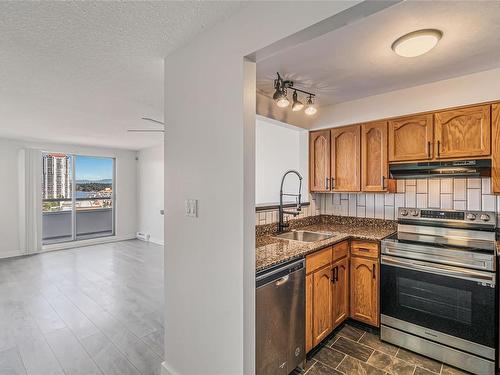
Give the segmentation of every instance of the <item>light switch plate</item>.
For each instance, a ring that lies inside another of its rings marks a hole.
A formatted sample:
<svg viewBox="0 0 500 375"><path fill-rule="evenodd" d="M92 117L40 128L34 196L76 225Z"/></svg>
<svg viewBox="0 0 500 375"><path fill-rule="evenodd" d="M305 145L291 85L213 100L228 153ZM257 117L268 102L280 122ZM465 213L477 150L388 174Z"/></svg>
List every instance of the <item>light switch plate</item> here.
<svg viewBox="0 0 500 375"><path fill-rule="evenodd" d="M189 199L185 200L185 215L188 217L197 217L198 215L198 200L194 199Z"/></svg>

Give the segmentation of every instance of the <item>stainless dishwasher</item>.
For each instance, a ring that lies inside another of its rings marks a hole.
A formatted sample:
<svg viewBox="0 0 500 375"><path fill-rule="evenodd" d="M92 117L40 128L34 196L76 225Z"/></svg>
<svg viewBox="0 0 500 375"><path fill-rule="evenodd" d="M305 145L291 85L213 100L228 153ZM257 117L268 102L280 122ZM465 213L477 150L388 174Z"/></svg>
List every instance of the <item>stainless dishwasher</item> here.
<svg viewBox="0 0 500 375"><path fill-rule="evenodd" d="M256 375L288 375L305 360L305 260L301 260L279 265L256 274Z"/></svg>

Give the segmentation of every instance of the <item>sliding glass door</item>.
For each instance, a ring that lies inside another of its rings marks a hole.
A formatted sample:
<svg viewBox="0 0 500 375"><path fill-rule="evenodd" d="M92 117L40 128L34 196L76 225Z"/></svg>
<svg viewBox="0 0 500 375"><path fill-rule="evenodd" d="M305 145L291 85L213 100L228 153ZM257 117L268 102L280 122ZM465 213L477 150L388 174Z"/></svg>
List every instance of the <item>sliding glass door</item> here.
<svg viewBox="0 0 500 375"><path fill-rule="evenodd" d="M115 222L114 217L114 188L115 162L113 158L56 153L43 153L42 194L43 201L42 218L42 245L101 237L114 235Z"/></svg>

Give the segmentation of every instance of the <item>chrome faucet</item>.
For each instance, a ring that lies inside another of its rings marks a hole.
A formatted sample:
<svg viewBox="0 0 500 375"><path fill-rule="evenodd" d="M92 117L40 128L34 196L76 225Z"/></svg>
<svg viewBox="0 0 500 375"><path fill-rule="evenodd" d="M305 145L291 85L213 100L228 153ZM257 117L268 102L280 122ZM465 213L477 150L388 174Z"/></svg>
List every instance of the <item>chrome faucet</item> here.
<svg viewBox="0 0 500 375"><path fill-rule="evenodd" d="M284 222L284 214L289 214L295 216L299 215L301 208L301 191L302 177L299 172L293 170L289 170L283 175L281 183L280 192L279 216L278 229L278 233L283 233L285 229L289 227L289 224ZM293 173L297 175L299 179L299 189L298 194L293 194L283 193L283 187L286 176L291 173ZM297 203L295 211L285 211L283 205L283 196L291 196L296 197L296 201Z"/></svg>

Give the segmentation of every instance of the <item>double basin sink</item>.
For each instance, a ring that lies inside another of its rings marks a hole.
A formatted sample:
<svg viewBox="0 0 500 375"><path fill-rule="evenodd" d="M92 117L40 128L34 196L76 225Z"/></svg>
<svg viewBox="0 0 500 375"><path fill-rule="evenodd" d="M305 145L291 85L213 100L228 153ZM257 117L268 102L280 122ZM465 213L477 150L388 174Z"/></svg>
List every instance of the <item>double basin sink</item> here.
<svg viewBox="0 0 500 375"><path fill-rule="evenodd" d="M298 230L296 231L291 231L276 235L275 237L281 239L298 241L305 242L314 242L328 239L334 236L330 234L328 234L308 231Z"/></svg>

